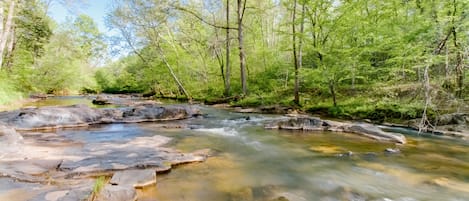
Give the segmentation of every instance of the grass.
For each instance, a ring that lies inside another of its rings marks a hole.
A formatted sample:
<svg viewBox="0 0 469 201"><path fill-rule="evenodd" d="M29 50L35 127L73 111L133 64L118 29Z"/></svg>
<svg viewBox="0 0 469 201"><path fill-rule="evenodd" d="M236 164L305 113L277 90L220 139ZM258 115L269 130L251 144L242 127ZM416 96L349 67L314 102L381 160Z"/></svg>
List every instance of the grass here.
<svg viewBox="0 0 469 201"><path fill-rule="evenodd" d="M94 184L92 193L89 198L88 201L93 201L97 199L99 194L104 187L108 182L108 178L104 176L101 176L97 178Z"/></svg>

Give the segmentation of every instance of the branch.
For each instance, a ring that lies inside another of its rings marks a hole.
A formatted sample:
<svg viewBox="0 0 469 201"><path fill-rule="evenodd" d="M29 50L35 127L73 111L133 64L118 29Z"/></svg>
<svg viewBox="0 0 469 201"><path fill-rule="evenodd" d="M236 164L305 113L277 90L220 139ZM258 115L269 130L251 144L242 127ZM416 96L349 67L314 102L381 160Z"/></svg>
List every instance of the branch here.
<svg viewBox="0 0 469 201"><path fill-rule="evenodd" d="M202 22L213 27L223 29L230 29L237 30L237 28L224 26L215 24L210 22L209 22L202 17L200 16L196 13L186 8L175 5L173 7L178 10L188 13L192 15L198 19Z"/></svg>
<svg viewBox="0 0 469 201"><path fill-rule="evenodd" d="M243 21L246 8L246 4L247 0L244 0L242 13L240 21L242 22Z"/></svg>

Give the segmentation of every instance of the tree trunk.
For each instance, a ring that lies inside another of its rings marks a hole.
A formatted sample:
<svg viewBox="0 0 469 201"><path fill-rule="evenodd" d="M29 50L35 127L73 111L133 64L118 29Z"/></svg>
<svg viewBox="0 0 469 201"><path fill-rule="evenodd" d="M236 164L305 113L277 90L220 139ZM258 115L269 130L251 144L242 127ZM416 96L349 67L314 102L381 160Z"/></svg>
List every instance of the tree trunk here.
<svg viewBox="0 0 469 201"><path fill-rule="evenodd" d="M423 131L427 131L429 126L430 128L431 126L430 122L428 119L427 112L428 108L431 103L430 85L429 76L428 69L429 71L429 65L431 64L427 64L425 67L424 72L423 79L423 84L425 96L425 102L424 109L421 120L419 126L419 133Z"/></svg>
<svg viewBox="0 0 469 201"><path fill-rule="evenodd" d="M3 64L3 58L5 50L6 45L8 38L11 34L10 34L12 26L13 17L15 5L15 0L11 0L10 5L8 12L8 15L7 20L4 27L3 33L1 33L0 40L0 70ZM4 23L2 22L4 21L0 22L0 23Z"/></svg>
<svg viewBox="0 0 469 201"><path fill-rule="evenodd" d="M0 41L2 40L1 36L3 35L4 29L4 6L5 4L3 0L1 0L0 3Z"/></svg>
<svg viewBox="0 0 469 201"><path fill-rule="evenodd" d="M295 72L294 70L295 75L294 94L294 103L297 105L299 105L299 82L298 78L299 74L298 69L299 68L298 63L298 59L296 47L296 16L297 4L297 0L294 0L293 4L292 17L292 46L293 54L294 66Z"/></svg>
<svg viewBox="0 0 469 201"><path fill-rule="evenodd" d="M231 86L230 79L231 74L230 57L230 29L226 29L226 55L225 70L226 68L225 74L226 72L225 79L225 96L229 97L230 95L230 90ZM226 0L226 27L229 27L229 4L229 0Z"/></svg>
<svg viewBox="0 0 469 201"><path fill-rule="evenodd" d="M457 83L456 95L458 98L462 98L463 94L464 80L463 56L460 49L460 45L458 41L454 18L455 18L457 11L457 4L456 0L453 0L453 12L452 25L451 32L453 36L453 43L455 48L456 54L456 85Z"/></svg>
<svg viewBox="0 0 469 201"><path fill-rule="evenodd" d="M241 79L242 89L242 93L243 95L247 95L247 85L246 66L246 58L244 50L244 43L243 28L242 24L246 6L246 1L248 0L241 1L243 0L237 0L237 12L238 32L239 53L240 63Z"/></svg>
<svg viewBox="0 0 469 201"><path fill-rule="evenodd" d="M298 42L298 52L297 54L296 47L296 27L295 23L296 17L296 10L297 2L296 0L294 1L293 22L293 27L292 25L293 33L293 48L295 60L295 79L294 94L295 92L294 102L296 105L300 105L299 86L299 71L302 66L302 57L303 39L302 37L304 30L305 5L303 2L302 7L301 15L300 30L300 36Z"/></svg>
<svg viewBox="0 0 469 201"><path fill-rule="evenodd" d="M165 56L163 51L159 45L158 48L158 49L163 62L164 62L170 73L173 78L177 84L180 91L188 98L189 102L193 101L192 100L192 98L186 90L174 72L171 66L166 59L166 56Z"/></svg>
<svg viewBox="0 0 469 201"><path fill-rule="evenodd" d="M5 65L7 70L11 70L13 62L13 53L15 49L16 45L15 28L13 28L11 32L11 37L10 37L7 49L6 58L5 56L6 60Z"/></svg>
<svg viewBox="0 0 469 201"><path fill-rule="evenodd" d="M331 79L329 82L329 87L333 100L333 106L336 107L337 105L336 96L334 83Z"/></svg>

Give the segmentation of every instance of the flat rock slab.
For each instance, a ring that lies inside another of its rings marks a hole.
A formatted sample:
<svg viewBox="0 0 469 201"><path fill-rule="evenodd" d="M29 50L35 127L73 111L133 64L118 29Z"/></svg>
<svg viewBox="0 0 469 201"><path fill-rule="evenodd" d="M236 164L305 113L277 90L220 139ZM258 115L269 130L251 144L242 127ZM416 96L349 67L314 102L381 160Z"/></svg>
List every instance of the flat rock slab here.
<svg viewBox="0 0 469 201"><path fill-rule="evenodd" d="M373 139L380 141L386 141L399 143L404 144L406 143L406 139L403 135L396 133L385 132L378 127L372 124L362 123L336 122L338 121L323 120L319 118L315 117L303 116L298 116L280 120L265 125L265 129L280 129L293 130L316 131L322 131L343 132L352 133L364 136Z"/></svg>
<svg viewBox="0 0 469 201"><path fill-rule="evenodd" d="M205 160L205 157L200 156L188 153L182 153L173 149L162 147L160 147L171 140L171 138L156 135L149 137L138 137L121 144L104 142L105 143L99 143L87 144L80 152L76 152L75 158L82 158L78 160L65 160L60 166L59 170L64 172L71 176L81 176L92 175L96 176L111 172L115 172L123 170L150 168L154 169L165 168L169 165L175 165L193 162L200 162Z"/></svg>
<svg viewBox="0 0 469 201"><path fill-rule="evenodd" d="M133 201L137 200L137 195L136 191L133 187L125 186L119 186L107 184L104 188L100 193L98 197L97 196L97 201Z"/></svg>
<svg viewBox="0 0 469 201"><path fill-rule="evenodd" d="M81 105L57 107L30 108L7 112L0 112L0 200L65 201L87 200L92 196L94 183L88 180L93 177L114 175L110 184L106 185L98 196L96 200L111 201L130 201L135 200L137 195L135 188L139 188L156 183L156 172L167 172L175 165L194 162L202 162L208 157L202 154L182 153L175 149L164 147L172 138L156 135L132 136L118 141L105 139L100 141L84 142L68 136L51 132L47 133L32 131L36 130L83 126L106 123L126 123L152 121L163 121L185 119L200 114L198 110L188 106L163 106L152 103L142 103L123 108L96 109ZM21 187L21 183L33 183L39 187L33 190ZM18 132L20 129L25 137ZM1 182L8 182L6 186Z"/></svg>
<svg viewBox="0 0 469 201"><path fill-rule="evenodd" d="M136 188L143 188L143 187L156 184L156 171L151 169L144 169L142 170L128 170L116 172L109 183L113 185L124 186L130 186Z"/></svg>
<svg viewBox="0 0 469 201"><path fill-rule="evenodd" d="M74 127L85 126L93 124L112 123L133 123L151 121L161 121L187 119L191 117L200 115L200 111L196 108L189 106L175 105L169 106L164 106L153 103L143 103L121 108L107 108L103 109L95 108L91 108L85 105L62 106L58 106L35 108L27 108L5 112L0 112L0 123L18 130L30 130L51 129L67 127Z"/></svg>

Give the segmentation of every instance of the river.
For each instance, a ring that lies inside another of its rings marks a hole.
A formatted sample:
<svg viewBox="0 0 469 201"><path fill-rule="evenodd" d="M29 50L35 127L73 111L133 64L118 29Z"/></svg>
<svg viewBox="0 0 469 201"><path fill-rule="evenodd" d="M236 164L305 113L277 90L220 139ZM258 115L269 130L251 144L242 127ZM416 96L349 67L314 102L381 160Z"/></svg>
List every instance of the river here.
<svg viewBox="0 0 469 201"><path fill-rule="evenodd" d="M384 201L445 200L453 201L469 200L469 142L453 139L413 135L406 135L408 143L404 145L378 142L351 134L327 132L297 132L273 130L264 130L263 124L284 117L277 115L242 114L204 106L199 106L206 118L189 119L179 122L189 125L189 129L171 129L163 128L156 123L126 124L117 124L94 126L87 129L65 130L57 131L59 135L78 141L89 143L100 141L109 141L118 142L141 136L161 135L174 138L168 146L187 152L207 148L211 149L212 156L205 162L178 166L167 174L157 175L157 185L139 191L139 201L156 200L160 201L259 200L321 200L325 201L338 200L380 200ZM77 98L45 100L50 103L33 103L41 105L77 103L88 103L89 99ZM388 148L398 148L401 153L393 154L384 152Z"/></svg>

